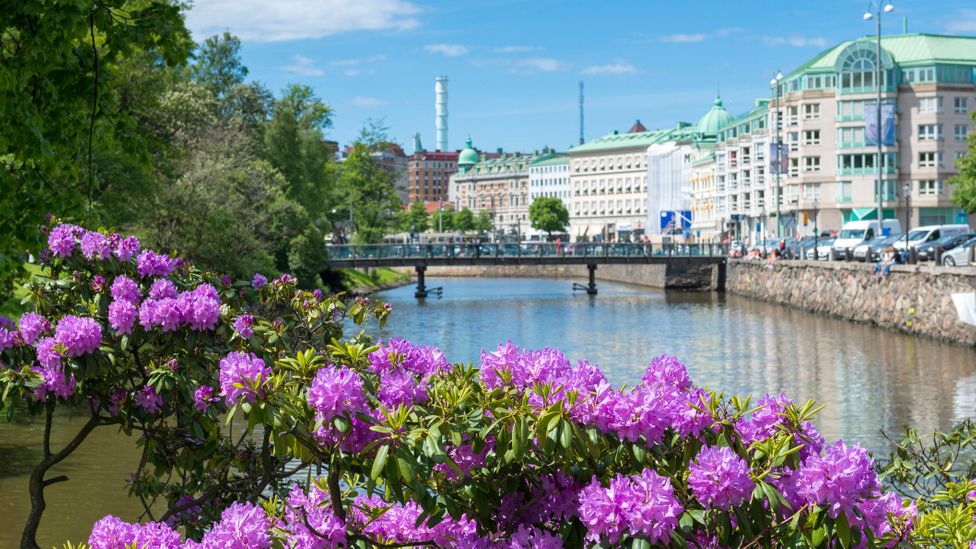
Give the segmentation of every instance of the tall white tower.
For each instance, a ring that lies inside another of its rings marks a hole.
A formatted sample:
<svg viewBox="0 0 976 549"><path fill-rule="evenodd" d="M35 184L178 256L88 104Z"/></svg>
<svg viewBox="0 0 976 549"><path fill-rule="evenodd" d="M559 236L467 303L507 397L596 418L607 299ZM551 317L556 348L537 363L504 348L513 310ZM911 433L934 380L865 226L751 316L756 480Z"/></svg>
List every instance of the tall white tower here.
<svg viewBox="0 0 976 549"><path fill-rule="evenodd" d="M446 76L438 76L435 81L436 145L437 150L444 152L448 152L448 89L447 91L448 79Z"/></svg>

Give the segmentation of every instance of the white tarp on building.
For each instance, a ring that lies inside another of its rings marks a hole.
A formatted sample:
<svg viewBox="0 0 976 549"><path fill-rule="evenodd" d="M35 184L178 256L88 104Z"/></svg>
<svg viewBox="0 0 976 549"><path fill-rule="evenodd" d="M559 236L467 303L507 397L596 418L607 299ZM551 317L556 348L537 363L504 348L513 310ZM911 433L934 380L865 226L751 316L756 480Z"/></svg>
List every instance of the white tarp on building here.
<svg viewBox="0 0 976 549"><path fill-rule="evenodd" d="M692 149L690 145L670 142L651 145L647 151L647 169L648 215L647 234L661 234L662 213L679 229L682 225L682 216L690 217L691 203L691 191L690 180L692 173L691 161ZM690 224L690 219L686 219L685 225Z"/></svg>

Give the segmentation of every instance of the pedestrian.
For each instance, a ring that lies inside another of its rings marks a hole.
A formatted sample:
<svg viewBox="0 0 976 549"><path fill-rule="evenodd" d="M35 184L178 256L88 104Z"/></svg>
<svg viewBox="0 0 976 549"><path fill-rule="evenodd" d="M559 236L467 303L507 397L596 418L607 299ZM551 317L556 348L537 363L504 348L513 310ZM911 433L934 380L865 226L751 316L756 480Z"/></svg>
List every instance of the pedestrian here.
<svg viewBox="0 0 976 549"><path fill-rule="evenodd" d="M875 276L880 277L887 277L890 273L891 266L897 262L897 253L894 247L889 246L884 249L881 258L876 265L875 272Z"/></svg>

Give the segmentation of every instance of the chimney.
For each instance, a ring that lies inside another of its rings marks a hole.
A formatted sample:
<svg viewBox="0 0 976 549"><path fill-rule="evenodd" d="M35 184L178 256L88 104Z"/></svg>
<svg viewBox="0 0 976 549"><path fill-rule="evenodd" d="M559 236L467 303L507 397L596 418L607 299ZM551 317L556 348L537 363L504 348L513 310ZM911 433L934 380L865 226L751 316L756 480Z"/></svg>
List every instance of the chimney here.
<svg viewBox="0 0 976 549"><path fill-rule="evenodd" d="M448 89L447 91L448 79L446 76L440 76L435 79L435 89L436 143L437 150L444 152L448 152Z"/></svg>

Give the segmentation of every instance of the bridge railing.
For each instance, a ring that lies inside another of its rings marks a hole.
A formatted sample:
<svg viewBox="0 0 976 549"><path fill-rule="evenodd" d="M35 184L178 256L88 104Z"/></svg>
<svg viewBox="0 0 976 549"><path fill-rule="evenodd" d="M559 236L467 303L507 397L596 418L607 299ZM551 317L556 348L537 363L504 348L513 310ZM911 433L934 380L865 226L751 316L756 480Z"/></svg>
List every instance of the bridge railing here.
<svg viewBox="0 0 976 549"><path fill-rule="evenodd" d="M704 243L687 244L681 243L657 244L631 243L473 243L437 243L429 244L327 245L327 252L331 260L385 259L480 258L524 258L540 257L563 258L607 257L723 257L728 255L728 247L720 244Z"/></svg>

